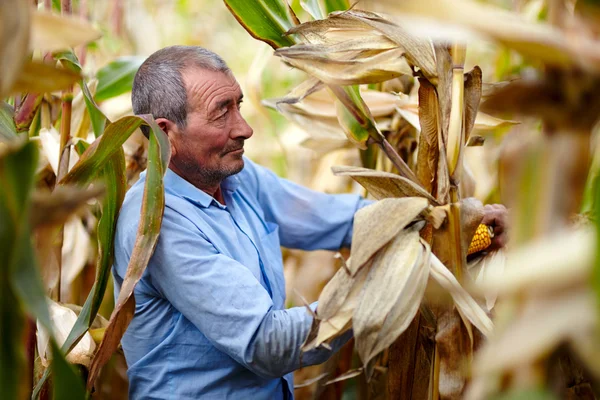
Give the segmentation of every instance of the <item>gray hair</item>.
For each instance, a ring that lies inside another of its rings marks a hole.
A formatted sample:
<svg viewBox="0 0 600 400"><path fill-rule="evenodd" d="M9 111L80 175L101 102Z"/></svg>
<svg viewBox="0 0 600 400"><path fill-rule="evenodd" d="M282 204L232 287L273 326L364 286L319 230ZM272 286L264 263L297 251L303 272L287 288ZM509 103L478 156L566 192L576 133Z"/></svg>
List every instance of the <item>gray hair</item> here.
<svg viewBox="0 0 600 400"><path fill-rule="evenodd" d="M147 58L140 67L135 76L132 89L132 104L134 114L152 114L154 118L165 118L175 123L181 128L185 128L188 109L187 94L181 73L186 69L194 67L207 70L229 73L230 69L220 56L204 48L197 46L177 46L167 47L157 51ZM148 137L150 129L145 125L141 125L142 132Z"/></svg>

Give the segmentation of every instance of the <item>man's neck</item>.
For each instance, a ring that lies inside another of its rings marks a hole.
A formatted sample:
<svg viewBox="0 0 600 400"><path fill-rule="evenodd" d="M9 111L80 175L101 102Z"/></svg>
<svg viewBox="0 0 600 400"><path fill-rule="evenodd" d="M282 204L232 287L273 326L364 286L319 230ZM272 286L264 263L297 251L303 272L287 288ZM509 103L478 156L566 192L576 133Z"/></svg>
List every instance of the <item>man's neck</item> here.
<svg viewBox="0 0 600 400"><path fill-rule="evenodd" d="M215 182L210 183L204 182L196 176L189 176L192 174L187 174L180 169L172 162L170 162L169 167L172 171L185 180L189 182L197 188L206 193L225 206L225 202L221 188L221 182L213 183Z"/></svg>

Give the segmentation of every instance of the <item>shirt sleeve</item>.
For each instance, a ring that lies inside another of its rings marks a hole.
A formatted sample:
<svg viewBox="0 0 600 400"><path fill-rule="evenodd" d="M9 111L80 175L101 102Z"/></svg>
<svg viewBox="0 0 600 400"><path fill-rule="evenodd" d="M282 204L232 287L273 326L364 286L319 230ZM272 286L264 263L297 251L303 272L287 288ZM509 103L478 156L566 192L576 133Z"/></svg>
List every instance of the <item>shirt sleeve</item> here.
<svg viewBox="0 0 600 400"><path fill-rule="evenodd" d="M307 335L313 319L304 307L297 307L284 310L274 310L271 298L249 269L235 260L220 253L193 223L173 210L166 208L158 244L148 267L152 284L160 295L166 299L201 331L216 348L225 353L258 375L267 378L280 377L300 367L324 362L350 338L352 334L346 334L334 343L331 350L318 349L302 354L300 348Z"/></svg>
<svg viewBox="0 0 600 400"><path fill-rule="evenodd" d="M354 194L326 194L309 189L277 176L271 171L247 160L256 179L256 184L258 188L258 197L265 214L267 220L277 223L280 227L280 239L282 246L299 249L310 250L322 249L327 250L337 250L343 247L349 247L351 243L354 213L359 209L373 202Z"/></svg>

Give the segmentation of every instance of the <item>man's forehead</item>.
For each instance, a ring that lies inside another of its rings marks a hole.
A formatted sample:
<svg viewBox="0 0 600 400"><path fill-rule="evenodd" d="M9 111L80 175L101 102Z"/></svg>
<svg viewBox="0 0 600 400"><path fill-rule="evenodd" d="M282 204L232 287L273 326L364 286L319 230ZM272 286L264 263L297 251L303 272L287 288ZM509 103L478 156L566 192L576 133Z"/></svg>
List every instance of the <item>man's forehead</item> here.
<svg viewBox="0 0 600 400"><path fill-rule="evenodd" d="M183 81L188 95L189 100L201 101L202 103L211 102L215 99L232 98L238 98L241 94L241 88L231 72L214 71L197 68L190 68L185 70L182 74Z"/></svg>

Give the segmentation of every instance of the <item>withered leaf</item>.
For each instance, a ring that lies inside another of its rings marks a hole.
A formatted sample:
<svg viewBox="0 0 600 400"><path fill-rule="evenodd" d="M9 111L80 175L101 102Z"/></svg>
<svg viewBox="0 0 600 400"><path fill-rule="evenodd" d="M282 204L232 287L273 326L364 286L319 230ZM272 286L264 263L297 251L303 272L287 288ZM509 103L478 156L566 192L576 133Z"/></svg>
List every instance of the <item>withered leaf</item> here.
<svg viewBox="0 0 600 400"><path fill-rule="evenodd" d="M386 340L387 345L392 344L388 337L378 338L388 315L392 314L392 310L396 305L402 309L395 314L404 314L401 323L406 322L406 327L418 310L421 300L410 295L415 286L419 286L415 279L422 275L417 272L421 267L423 259L423 250L417 228L406 228L396 235L389 244L377 252L364 285L358 305L353 316L353 327L356 340L356 348L365 367L372 358L380 352L378 340Z"/></svg>
<svg viewBox="0 0 600 400"><path fill-rule="evenodd" d="M431 256L430 271L431 277L445 289L449 292L453 299L456 306L466 318L486 336L489 336L493 330L493 323L486 313L467 291L463 288L453 275L436 256L432 254Z"/></svg>
<svg viewBox="0 0 600 400"><path fill-rule="evenodd" d="M377 199L404 197L423 197L433 204L437 206L437 201L421 187L407 179L396 174L364 168L341 166L335 166L331 168L335 175L342 176L349 176L368 190L370 194Z"/></svg>
<svg viewBox="0 0 600 400"><path fill-rule="evenodd" d="M595 300L591 291L578 290L550 296L545 296L530 300L522 306L518 315L499 334L494 336L478 353L473 363L473 370L480 374L484 374L533 362L546 355L560 343L566 340L577 341L581 335L592 334L596 321L597 309Z"/></svg>
<svg viewBox="0 0 600 400"><path fill-rule="evenodd" d="M427 199L416 197L409 198L393 198L381 200L360 210L355 214L350 263L349 268L354 276L376 252L388 243L420 214L428 205Z"/></svg>
<svg viewBox="0 0 600 400"><path fill-rule="evenodd" d="M480 66L475 66L471 71L465 74L464 91L464 134L465 142L468 141L472 130L475 123L481 97L482 87L482 72Z"/></svg>
<svg viewBox="0 0 600 400"><path fill-rule="evenodd" d="M437 95L434 87L426 79L420 79L420 85L418 94L419 98L419 120L421 131L419 138L419 144L417 158L416 174L421 184L427 192L431 193L435 186L435 181L439 156L438 133L438 117L439 113Z"/></svg>
<svg viewBox="0 0 600 400"><path fill-rule="evenodd" d="M35 50L51 51L64 50L93 41L101 37L101 32L95 28L87 21L79 18L69 17L42 11L33 12L32 19L32 27L31 48Z"/></svg>

